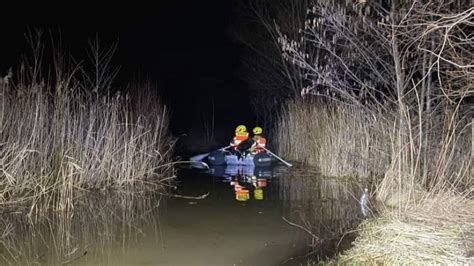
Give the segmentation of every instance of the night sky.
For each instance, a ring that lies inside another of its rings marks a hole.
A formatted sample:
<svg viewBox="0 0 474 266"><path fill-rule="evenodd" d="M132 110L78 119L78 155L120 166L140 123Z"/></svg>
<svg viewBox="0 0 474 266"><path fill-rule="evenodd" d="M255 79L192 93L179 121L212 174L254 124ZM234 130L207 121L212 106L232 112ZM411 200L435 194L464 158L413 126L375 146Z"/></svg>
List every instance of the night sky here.
<svg viewBox="0 0 474 266"><path fill-rule="evenodd" d="M173 113L172 126L174 134L186 133L193 127L199 127L199 122L196 118L211 110L211 102L215 103L216 121L220 126L231 127L238 123L252 123L253 119L248 102L248 94L245 83L240 80L238 71L241 49L238 43L231 38L233 30L231 26L233 3L229 0L188 1L178 0L163 0L144 3L135 1L121 2L116 1L110 4L87 1L76 2L64 1L58 3L39 1L28 3L13 1L2 3L0 20L2 27L0 46L0 74L6 74L8 67L17 65L22 54L28 52L24 35L27 31L36 29L51 30L56 34L60 31L63 46L77 58L84 57L88 40L94 38L96 34L107 44L118 40L118 48L113 62L122 68L116 84L125 83L138 75L149 78L159 84L160 92Z"/></svg>

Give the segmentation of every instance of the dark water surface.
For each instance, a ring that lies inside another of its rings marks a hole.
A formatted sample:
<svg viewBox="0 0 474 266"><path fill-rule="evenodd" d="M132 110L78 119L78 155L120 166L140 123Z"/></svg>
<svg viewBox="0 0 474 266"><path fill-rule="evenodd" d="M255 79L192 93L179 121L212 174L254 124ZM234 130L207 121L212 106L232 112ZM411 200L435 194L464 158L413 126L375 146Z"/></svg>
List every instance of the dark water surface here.
<svg viewBox="0 0 474 266"><path fill-rule="evenodd" d="M264 169L220 168L211 170L211 174L189 169L179 170L177 188L173 193L188 196L208 195L203 199L169 197L154 193L89 193L82 196L71 213L56 213L46 217L28 219L24 213L3 215L0 226L4 228L1 238L0 265L299 265L309 258L316 260L321 257L333 255L350 244L351 236L343 237L345 233L355 228L361 219L360 207L357 200L362 192L362 184L348 180L322 177L309 169Z"/></svg>

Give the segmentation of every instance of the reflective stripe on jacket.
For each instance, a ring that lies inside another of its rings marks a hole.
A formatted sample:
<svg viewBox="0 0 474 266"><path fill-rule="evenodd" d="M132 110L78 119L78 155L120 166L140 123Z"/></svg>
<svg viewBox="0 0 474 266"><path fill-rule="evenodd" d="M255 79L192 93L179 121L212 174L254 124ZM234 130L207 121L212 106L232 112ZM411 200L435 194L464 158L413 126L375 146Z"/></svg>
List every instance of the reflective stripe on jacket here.
<svg viewBox="0 0 474 266"><path fill-rule="evenodd" d="M237 146L241 143L247 139L248 139L249 133L245 132L246 133L237 133L230 144L232 146Z"/></svg>
<svg viewBox="0 0 474 266"><path fill-rule="evenodd" d="M260 136L256 136L253 138L255 142L254 146L255 145L256 145L255 150L256 153L262 152L266 146L266 139L264 137Z"/></svg>

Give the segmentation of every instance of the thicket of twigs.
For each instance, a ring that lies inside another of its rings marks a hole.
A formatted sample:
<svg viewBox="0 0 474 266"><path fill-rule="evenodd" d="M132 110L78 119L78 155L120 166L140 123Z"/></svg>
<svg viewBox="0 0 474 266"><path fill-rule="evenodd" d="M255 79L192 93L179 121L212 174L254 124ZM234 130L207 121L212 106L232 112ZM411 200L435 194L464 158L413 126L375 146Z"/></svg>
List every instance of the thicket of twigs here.
<svg viewBox="0 0 474 266"><path fill-rule="evenodd" d="M282 145L281 150L313 147L314 162L329 174L335 173L322 161L340 163L340 170L349 164L357 174L382 173L385 177L378 192L382 198L394 190L404 190L420 185L430 190L459 189L463 191L472 186L470 171L471 164L472 104L474 72L472 63L474 43L470 31L474 22L474 7L464 9L456 4L436 1L424 3L417 1L385 8L381 5L363 4L349 8L320 2L314 3L308 10L308 18L301 32L301 38L293 41L280 31L279 41L282 47L283 56L291 63L300 67L307 85L301 91L301 97L327 99L311 102L300 100L290 104L290 109L284 113L280 123L296 123L292 126L278 127L276 144ZM372 166L369 170L359 170L356 160ZM381 168L379 163L373 164L372 156L387 164ZM312 104L318 107L305 107Z"/></svg>

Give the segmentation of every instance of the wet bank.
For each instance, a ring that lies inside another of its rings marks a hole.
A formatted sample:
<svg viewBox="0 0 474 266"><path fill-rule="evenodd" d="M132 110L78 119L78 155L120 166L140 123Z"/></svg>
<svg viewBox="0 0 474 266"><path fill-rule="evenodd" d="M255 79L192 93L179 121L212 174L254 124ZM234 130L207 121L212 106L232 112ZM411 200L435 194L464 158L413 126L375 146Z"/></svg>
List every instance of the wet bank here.
<svg viewBox="0 0 474 266"><path fill-rule="evenodd" d="M166 196L149 192L137 193L85 193L78 202L72 213L53 213L48 216L28 219L24 213L2 215L2 243L0 260L2 265L62 265L287 265L296 265L308 259L313 260L333 255L350 244L350 236L342 237L358 225L362 217L357 199L364 187L355 181L322 177L309 169L274 169L214 168L209 172L184 169L179 171L175 194L188 196L188 198ZM208 195L203 199L193 199L192 196Z"/></svg>

